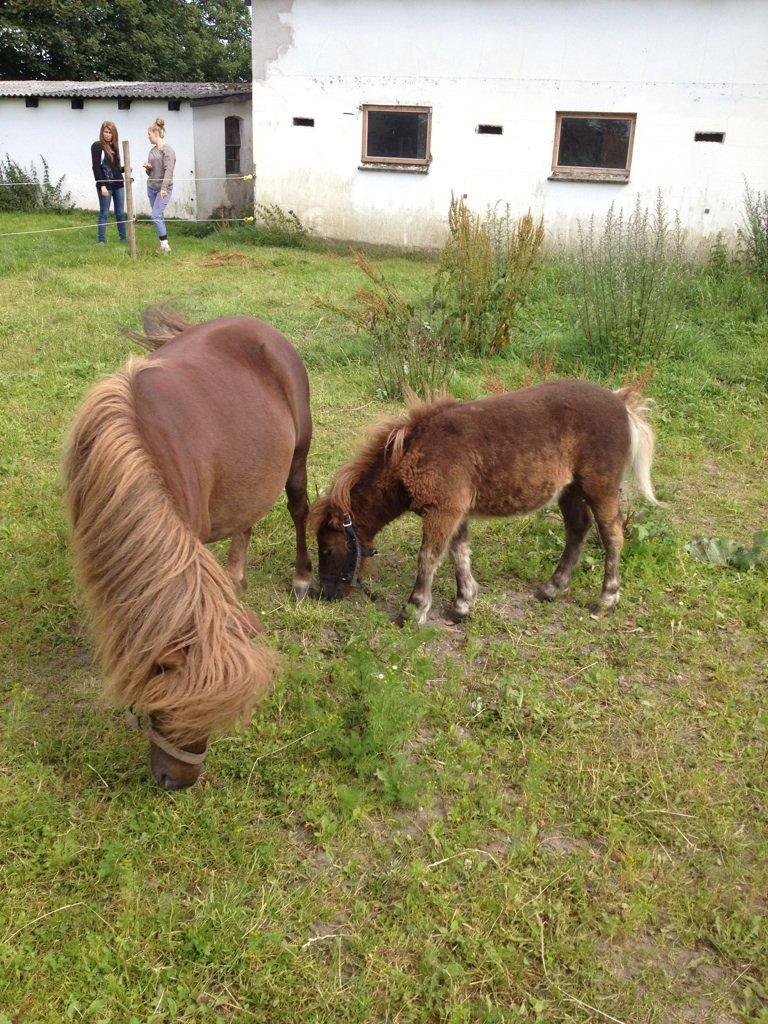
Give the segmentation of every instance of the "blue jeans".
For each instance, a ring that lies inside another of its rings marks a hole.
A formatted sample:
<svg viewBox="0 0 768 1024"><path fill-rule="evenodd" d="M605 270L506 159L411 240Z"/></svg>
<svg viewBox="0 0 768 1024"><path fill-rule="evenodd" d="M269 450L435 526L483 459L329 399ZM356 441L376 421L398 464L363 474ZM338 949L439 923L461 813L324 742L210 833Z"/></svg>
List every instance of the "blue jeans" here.
<svg viewBox="0 0 768 1024"><path fill-rule="evenodd" d="M107 189L107 195L103 196L99 187L98 194L99 201L98 236L98 242L104 242L106 235L106 226L111 202L114 201L114 212L119 236L122 241L126 241L126 232L124 212L124 199L125 191L124 186L113 190Z"/></svg>
<svg viewBox="0 0 768 1024"><path fill-rule="evenodd" d="M147 191L148 196L151 207L151 218L154 224L159 238L162 239L167 237L167 232L163 214L172 196L173 186L168 187L166 198L161 197L160 190L156 190L148 186Z"/></svg>

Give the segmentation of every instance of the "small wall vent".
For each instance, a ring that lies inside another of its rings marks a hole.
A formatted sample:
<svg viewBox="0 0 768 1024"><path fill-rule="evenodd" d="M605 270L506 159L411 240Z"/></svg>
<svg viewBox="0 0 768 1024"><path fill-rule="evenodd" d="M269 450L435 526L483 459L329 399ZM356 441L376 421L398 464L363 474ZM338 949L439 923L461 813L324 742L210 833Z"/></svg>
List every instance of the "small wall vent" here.
<svg viewBox="0 0 768 1024"><path fill-rule="evenodd" d="M293 126L314 127L315 123L314 118L304 117L293 117Z"/></svg>
<svg viewBox="0 0 768 1024"><path fill-rule="evenodd" d="M71 109L84 109L84 101L82 97L73 97L71 100Z"/></svg>
<svg viewBox="0 0 768 1024"><path fill-rule="evenodd" d="M118 98L118 102L117 105L119 110L130 110L131 106L131 99L127 98Z"/></svg>
<svg viewBox="0 0 768 1024"><path fill-rule="evenodd" d="M481 124L477 126L476 131L478 134L495 135L503 135L503 126L499 125L485 124Z"/></svg>
<svg viewBox="0 0 768 1024"><path fill-rule="evenodd" d="M181 107L181 100L177 99L168 99L168 111L180 111Z"/></svg>
<svg viewBox="0 0 768 1024"><path fill-rule="evenodd" d="M26 96L25 99L25 106L28 108L38 108L39 98L36 96Z"/></svg>
<svg viewBox="0 0 768 1024"><path fill-rule="evenodd" d="M699 142L703 142L724 143L725 132L695 132L694 141Z"/></svg>

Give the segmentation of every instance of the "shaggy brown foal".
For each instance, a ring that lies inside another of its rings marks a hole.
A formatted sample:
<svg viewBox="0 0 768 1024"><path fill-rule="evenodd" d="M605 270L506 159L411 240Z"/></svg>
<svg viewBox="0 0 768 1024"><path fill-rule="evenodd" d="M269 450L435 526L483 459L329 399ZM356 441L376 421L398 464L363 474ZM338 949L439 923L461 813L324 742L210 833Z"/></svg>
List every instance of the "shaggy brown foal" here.
<svg viewBox="0 0 768 1024"><path fill-rule="evenodd" d="M566 525L566 548L551 579L539 587L538 596L550 601L568 586L594 516L605 552L605 576L597 608L611 610L619 596L619 561L623 537L618 495L624 478L631 474L648 502L656 503L650 477L655 435L643 415L643 396L628 387L615 393L581 380L563 380L466 403L447 398L412 406L405 417L380 423L357 457L336 472L328 492L316 501L310 518L317 535L322 595L328 599L342 595L355 586L376 534L387 524L408 510L423 517L423 535L416 581L400 620L412 614L420 625L431 607L433 577L447 549L456 568L457 594L450 613L459 620L469 614L478 589L471 570L467 519L474 516L507 516L530 512L557 501Z"/></svg>

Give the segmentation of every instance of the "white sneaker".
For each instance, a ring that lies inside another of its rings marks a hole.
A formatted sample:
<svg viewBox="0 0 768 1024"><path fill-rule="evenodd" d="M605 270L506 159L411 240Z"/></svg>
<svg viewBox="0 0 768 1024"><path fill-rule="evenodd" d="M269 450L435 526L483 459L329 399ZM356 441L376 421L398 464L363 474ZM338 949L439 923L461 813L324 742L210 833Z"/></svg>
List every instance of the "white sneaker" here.
<svg viewBox="0 0 768 1024"><path fill-rule="evenodd" d="M162 252L171 252L171 249L167 239L160 242L160 248Z"/></svg>

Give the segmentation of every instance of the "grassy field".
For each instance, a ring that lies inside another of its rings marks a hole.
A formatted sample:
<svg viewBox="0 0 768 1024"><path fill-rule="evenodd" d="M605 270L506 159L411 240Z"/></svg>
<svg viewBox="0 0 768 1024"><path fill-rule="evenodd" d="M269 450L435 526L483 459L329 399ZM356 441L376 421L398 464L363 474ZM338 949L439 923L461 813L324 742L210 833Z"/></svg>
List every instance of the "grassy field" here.
<svg viewBox="0 0 768 1024"><path fill-rule="evenodd" d="M379 536L378 604L291 601L292 525L282 501L253 532L247 598L286 663L277 687L246 730L215 742L201 784L179 795L161 793L149 781L145 743L99 700L100 679L71 575L57 475L61 435L89 383L119 367L135 347L118 332L150 301L174 300L196 320L239 312L269 319L297 344L310 371L316 432L309 465L312 496L355 447L360 427L391 407L378 402L366 343L315 301L347 302L361 282L358 270L344 253L256 248L219 235L204 239L172 237L173 255L162 259L142 227L142 255L133 263L113 239L100 251L88 231L0 239L0 380L2 387L0 606L0 1022L371 1022L591 1022L768 1023L767 661L768 579L765 568L741 572L696 561L684 549L693 535L721 535L745 542L768 525L768 317L764 298L738 271L698 272L687 288L677 354L651 380L659 439L655 480L664 508L634 512L624 553L622 601L614 617L595 621L586 610L599 589L601 558L594 539L568 596L547 607L533 600L530 585L549 574L562 544L557 513L474 525L475 574L482 586L475 616L465 627L446 625L440 613L451 595L452 570L441 570L429 627L399 631L388 621L413 583L419 520L405 517ZM509 356L458 366L452 388L461 398L486 394L492 380L519 387L538 354L557 346L556 372L571 373L578 339L559 264L551 263L534 293ZM384 271L401 286L418 290L432 270L423 259L386 257ZM3 216L0 232L70 224L70 218Z"/></svg>

